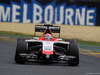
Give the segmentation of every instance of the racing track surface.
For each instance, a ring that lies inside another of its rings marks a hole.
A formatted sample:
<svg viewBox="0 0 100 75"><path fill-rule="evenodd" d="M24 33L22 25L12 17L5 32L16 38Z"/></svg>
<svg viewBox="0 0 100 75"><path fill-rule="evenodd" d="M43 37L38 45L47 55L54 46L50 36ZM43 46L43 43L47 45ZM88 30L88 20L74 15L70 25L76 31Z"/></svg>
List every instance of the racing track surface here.
<svg viewBox="0 0 100 75"><path fill-rule="evenodd" d="M4 40L0 39L0 75L100 75L100 58L91 56L81 55L80 56L80 62L79 66L69 66L66 64L62 64L58 63L50 64L34 63L27 63L22 65L20 64L16 64L14 61L14 57L16 45L16 42L14 41L8 40Z"/></svg>

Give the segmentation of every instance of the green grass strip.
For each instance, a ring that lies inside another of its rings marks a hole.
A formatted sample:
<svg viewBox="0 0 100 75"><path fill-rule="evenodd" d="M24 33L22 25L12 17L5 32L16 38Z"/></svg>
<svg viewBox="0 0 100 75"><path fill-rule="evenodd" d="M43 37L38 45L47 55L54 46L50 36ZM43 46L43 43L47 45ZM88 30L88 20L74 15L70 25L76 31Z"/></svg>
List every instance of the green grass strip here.
<svg viewBox="0 0 100 75"><path fill-rule="evenodd" d="M0 35L11 35L18 36L29 37L33 37L33 35L29 35L21 33L13 32L4 31L0 31ZM93 45L100 46L100 42L90 41L78 40L76 38L76 41L80 44L84 44ZM65 39L66 38L62 39L65 40Z"/></svg>
<svg viewBox="0 0 100 75"><path fill-rule="evenodd" d="M33 35L29 35L21 33L14 32L6 31L0 31L0 35L11 35L20 36L29 37L33 37Z"/></svg>
<svg viewBox="0 0 100 75"><path fill-rule="evenodd" d="M80 40L76 40L78 43L83 44L93 45L100 46L100 42L90 41L86 41Z"/></svg>

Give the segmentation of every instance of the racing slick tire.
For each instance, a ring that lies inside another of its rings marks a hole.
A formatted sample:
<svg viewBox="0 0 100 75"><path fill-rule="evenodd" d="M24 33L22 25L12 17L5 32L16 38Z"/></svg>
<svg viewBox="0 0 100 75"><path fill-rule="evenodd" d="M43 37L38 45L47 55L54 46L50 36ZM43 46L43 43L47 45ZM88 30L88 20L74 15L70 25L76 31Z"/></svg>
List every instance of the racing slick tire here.
<svg viewBox="0 0 100 75"><path fill-rule="evenodd" d="M65 42L76 43L77 44L76 40L72 39L66 39ZM70 54L69 49L67 49L66 53L67 51L66 55L70 55L69 52Z"/></svg>
<svg viewBox="0 0 100 75"><path fill-rule="evenodd" d="M24 41L24 39L18 38L17 40L17 44L15 56L15 62L19 64L24 64L24 63L26 59L27 58L23 58L19 55L22 53L26 53L27 51L27 42Z"/></svg>
<svg viewBox="0 0 100 75"><path fill-rule="evenodd" d="M67 39L64 41L72 43L76 43L76 40L71 39Z"/></svg>
<svg viewBox="0 0 100 75"><path fill-rule="evenodd" d="M78 44L76 43L70 43L69 48L69 56L74 56L76 58L72 58L68 60L68 65L73 66L78 66L79 62L79 51Z"/></svg>

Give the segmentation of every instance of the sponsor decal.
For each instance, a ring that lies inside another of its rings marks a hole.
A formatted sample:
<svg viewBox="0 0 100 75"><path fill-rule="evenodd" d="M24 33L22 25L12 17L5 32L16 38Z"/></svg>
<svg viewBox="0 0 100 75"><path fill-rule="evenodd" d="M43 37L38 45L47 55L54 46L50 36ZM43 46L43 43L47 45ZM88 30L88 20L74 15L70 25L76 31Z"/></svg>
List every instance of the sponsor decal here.
<svg viewBox="0 0 100 75"><path fill-rule="evenodd" d="M45 54L53 54L53 46L54 42L45 41L41 42L43 43L43 49L42 53Z"/></svg>
<svg viewBox="0 0 100 75"><path fill-rule="evenodd" d="M23 0L21 0L21 3L19 4L15 2L11 1L11 4L9 5L4 4L0 3L0 22L11 22L20 23L18 22L25 23L38 23L53 24L58 24L73 25L84 25L95 26L96 24L96 11L97 13L96 7L87 8L89 7L87 6L83 6L77 7L77 5L66 6L68 5L65 3L59 4L61 5L56 5L56 3L54 2L48 3L50 4L43 5L38 2L34 0L31 1L33 2L29 3Z"/></svg>

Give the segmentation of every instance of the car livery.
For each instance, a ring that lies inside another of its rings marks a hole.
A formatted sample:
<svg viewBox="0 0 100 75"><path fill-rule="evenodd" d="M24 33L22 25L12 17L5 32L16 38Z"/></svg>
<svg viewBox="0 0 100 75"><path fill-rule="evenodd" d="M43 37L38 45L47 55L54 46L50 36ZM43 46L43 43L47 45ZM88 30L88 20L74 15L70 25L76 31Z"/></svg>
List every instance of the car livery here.
<svg viewBox="0 0 100 75"><path fill-rule="evenodd" d="M60 40L60 28L59 26L47 25L36 25L35 27L34 39L30 39L18 38L17 40L17 44L15 56L15 62L20 64L24 63L28 61L39 61L52 62L57 61L55 62L64 61L66 64L71 65L75 65L75 66L79 64L79 49L78 45L76 41L72 39L67 39L64 41L63 42L61 38ZM43 32L43 36L38 38L39 37L35 37L36 36L36 32ZM59 33L59 39L57 39L53 37L53 33Z"/></svg>

